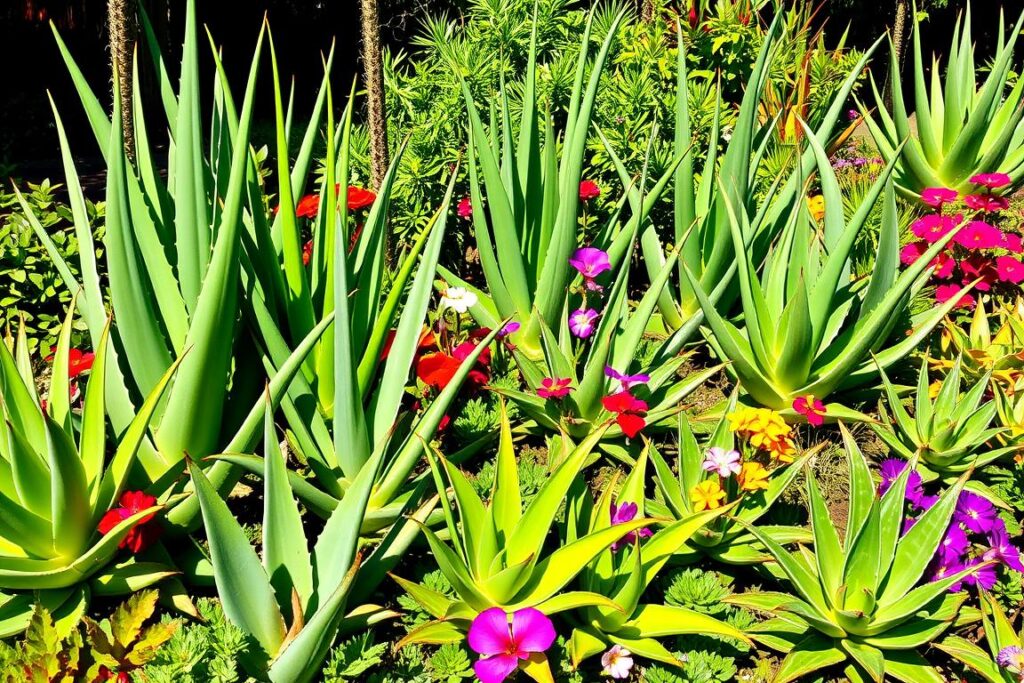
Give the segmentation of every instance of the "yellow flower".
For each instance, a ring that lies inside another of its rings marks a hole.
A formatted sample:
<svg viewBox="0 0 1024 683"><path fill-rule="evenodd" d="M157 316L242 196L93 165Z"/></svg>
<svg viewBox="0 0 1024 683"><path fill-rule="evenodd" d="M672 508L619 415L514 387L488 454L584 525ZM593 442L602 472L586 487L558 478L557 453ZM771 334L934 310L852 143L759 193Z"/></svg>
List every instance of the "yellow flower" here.
<svg viewBox="0 0 1024 683"><path fill-rule="evenodd" d="M690 499L693 504L693 508L695 512L700 512L706 510L716 509L720 507L726 495L716 480L712 479L708 479L696 485L690 492Z"/></svg>
<svg viewBox="0 0 1024 683"><path fill-rule="evenodd" d="M750 444L757 449L770 453L772 457L783 462L792 462L796 449L791 437L791 428L778 413L764 408L745 408L728 415L731 430L747 438Z"/></svg>
<svg viewBox="0 0 1024 683"><path fill-rule="evenodd" d="M769 473L760 463L752 461L743 463L741 470L737 477L741 489L745 491L755 491L761 489L767 489L769 485L768 481Z"/></svg>
<svg viewBox="0 0 1024 683"><path fill-rule="evenodd" d="M820 221L824 218L825 212L825 202L822 195L816 195L808 198L807 199L808 210L815 221Z"/></svg>
<svg viewBox="0 0 1024 683"><path fill-rule="evenodd" d="M933 400L937 397L942 385L941 380L934 380L929 386L928 392L929 398Z"/></svg>
<svg viewBox="0 0 1024 683"><path fill-rule="evenodd" d="M783 463L790 463L794 461L796 452L796 447L794 442L789 436L785 436L776 441L772 442L765 450L769 452L773 458Z"/></svg>

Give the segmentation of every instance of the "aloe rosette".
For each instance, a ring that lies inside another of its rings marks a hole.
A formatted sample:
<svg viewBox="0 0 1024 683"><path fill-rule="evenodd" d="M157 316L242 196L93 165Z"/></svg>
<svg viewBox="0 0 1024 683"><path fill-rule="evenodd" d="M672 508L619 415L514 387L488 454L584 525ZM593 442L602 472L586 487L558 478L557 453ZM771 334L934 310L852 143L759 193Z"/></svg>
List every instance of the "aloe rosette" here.
<svg viewBox="0 0 1024 683"><path fill-rule="evenodd" d="M982 648L978 644L958 635L949 636L934 646L966 666L988 683L1018 683L1024 675L1024 632L1019 633L1014 630L1011 618L1001 606L996 598L990 594L982 592L980 597L981 609L981 622L986 648Z"/></svg>
<svg viewBox="0 0 1024 683"><path fill-rule="evenodd" d="M777 561L794 593L752 592L727 598L728 602L776 615L748 630L749 636L786 655L774 677L776 683L791 681L825 668L846 663L844 673L851 682L896 680L908 683L944 682L944 677L916 650L933 642L952 625L968 594L949 589L983 565L976 565L936 581L920 583L946 532L967 477L963 477L941 494L936 503L903 535L904 503L908 477L913 468L907 466L881 497L877 496L867 462L847 429L841 427L851 475L845 541L841 541L814 476L808 473L807 484L814 548L790 552L754 527L750 528Z"/></svg>
<svg viewBox="0 0 1024 683"><path fill-rule="evenodd" d="M771 557L757 537L751 534L747 526L755 524L786 491L815 452L811 450L801 455L788 464L777 462L766 471L762 464L763 482L744 491L742 487L732 493L736 505L728 515L716 516L694 532L676 552L675 561L692 562L706 556L726 564L753 565L770 561ZM702 466L712 448L731 453L740 445L747 451L754 450L738 443L724 414L707 440L699 443L685 416L679 415L677 437L679 448L675 471L657 448L651 447L649 454L662 500L647 500L647 509L656 517L680 521L688 519L699 512L690 493L703 482L717 481L717 475ZM803 527L780 525L760 525L759 530L780 545L811 542L810 532ZM749 451L745 457L748 463L758 463L765 458ZM726 415L735 410L737 397L734 392L726 409Z"/></svg>
<svg viewBox="0 0 1024 683"><path fill-rule="evenodd" d="M970 181L976 174L996 172L1007 174L1012 181L999 191L1007 197L1024 182L1024 87L1019 78L1008 92L1007 87L1014 69L1013 59L1016 42L1024 23L1024 13L1007 36L1003 16L1000 12L995 50L985 82L979 86L976 79L978 71L971 34L971 9L969 3L965 15L957 21L948 55L944 79L937 58L932 59L930 84L927 79L921 44L922 22L916 18L913 34L914 81L913 86L913 111L909 111L903 94L905 90L899 71L899 60L893 58L889 75L892 109L886 107L873 78L872 85L877 105L877 117L861 104L862 115L883 158L896 164L895 183L902 193L915 198L927 188L949 188L967 194L978 187ZM911 115L916 119L916 135L912 130Z"/></svg>
<svg viewBox="0 0 1024 683"><path fill-rule="evenodd" d="M936 365L949 369L958 357L962 360L964 371L972 381L980 381L989 373L991 382L1012 391L1013 387L1024 378L1024 298L1019 297L1014 305L999 309L996 320L992 321L984 300L978 301L969 325L965 329L953 321L947 319L940 343L942 357L934 361ZM993 333L993 322L999 326Z"/></svg>
<svg viewBox="0 0 1024 683"><path fill-rule="evenodd" d="M422 529L440 570L455 589L455 599L399 577L393 577L434 619L410 632L399 644L426 643L435 644L461 642L475 617L489 608L499 607L508 613L531 607L547 615L596 604L618 609L610 597L591 592L564 589L592 559L626 535L650 524L651 520L637 519L581 536L570 529L557 549L545 553L544 545L561 507L571 492L586 491L580 474L601 437L600 429L565 455L532 500L525 507L521 497L511 427L503 411L494 485L489 502L485 504L459 469L438 454L430 457L432 471L438 487L450 540L448 544L429 528ZM450 485L454 504L449 504L446 492Z"/></svg>
<svg viewBox="0 0 1024 683"><path fill-rule="evenodd" d="M192 460L189 465L206 532L216 586L226 618L258 645L242 661L258 679L284 683L305 683L317 677L338 631L349 632L397 615L374 605L351 606L349 600L360 572L367 570L358 551L360 531L375 476L382 460L379 455L369 460L312 544L307 540L298 503L292 494L268 399L264 423L264 502L261 553L257 553L242 527L197 463Z"/></svg>
<svg viewBox="0 0 1024 683"><path fill-rule="evenodd" d="M632 532L590 561L577 578L578 585L585 591L611 597L616 606L594 605L579 608L569 615L575 627L568 639L567 651L574 668L587 659L617 645L636 655L679 668L681 661L658 640L688 634L715 635L750 643L749 639L739 630L715 618L681 606L641 603L641 598L664 567L696 532L732 509L724 507L689 515L654 532ZM644 483L646 479L647 452L645 450L615 496L617 477L610 482L596 504L590 504L589 492L577 498L583 504L575 506L578 532L581 536L593 535L644 515Z"/></svg>
<svg viewBox="0 0 1024 683"><path fill-rule="evenodd" d="M747 216L726 200L732 239L738 254L738 279L743 315L743 329L721 315L692 272L686 273L703 308L712 335L709 340L752 401L795 418L793 403L807 395L823 401L835 393L863 386L877 378L879 369L892 365L914 350L953 307L969 285L947 303L910 318L911 332L889 343L897 322L930 274L928 264L958 232L961 225L934 243L922 258L899 273L899 229L894 191L890 179L894 166L890 161L848 220L840 210L825 212L823 234L817 234L802 198L790 199L785 209L786 227L767 256L763 273L759 276L745 246L752 232ZM866 278L851 279L851 252L884 190L881 225L873 271ZM817 170L826 206L842 207L842 193L826 153L811 130L805 136L817 160ZM825 406L829 417L863 418L837 402Z"/></svg>
<svg viewBox="0 0 1024 683"><path fill-rule="evenodd" d="M76 621L85 610L91 593L115 594L130 593L174 574L172 568L157 563L131 561L113 566L116 553L136 527L165 509L167 501L136 510L100 533L98 529L107 511L117 506L154 413L179 365L174 364L163 374L117 443L108 442L105 420L106 400L105 380L110 372L108 331L101 335L80 412L73 410L68 374L73 305L60 331L45 406L41 403L23 330L12 348L0 341L0 474L0 600L0 634L6 637L27 627L36 598L60 620Z"/></svg>
<svg viewBox="0 0 1024 683"><path fill-rule="evenodd" d="M928 368L929 359L925 358L920 369L914 402L914 415L910 414L900 398L898 390L882 372L886 401L879 403L882 424L871 423L872 429L892 450L908 460L917 457L923 467L940 476L954 476L969 470L974 470L996 461L1015 450L1016 446L993 447L990 443L1006 431L1004 427L993 426L998 410L998 402L984 399L989 386L989 375L974 383L965 393L961 393L962 384L961 361L957 360L948 374L941 381L933 400Z"/></svg>

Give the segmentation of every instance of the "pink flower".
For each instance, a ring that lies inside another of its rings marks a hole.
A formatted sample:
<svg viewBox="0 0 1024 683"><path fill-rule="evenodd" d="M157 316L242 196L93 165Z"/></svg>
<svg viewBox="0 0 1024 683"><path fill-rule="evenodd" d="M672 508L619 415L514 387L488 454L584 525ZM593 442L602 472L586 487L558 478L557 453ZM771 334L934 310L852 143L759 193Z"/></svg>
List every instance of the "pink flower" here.
<svg viewBox="0 0 1024 683"><path fill-rule="evenodd" d="M646 374L625 375L615 370L610 366L606 366L605 371L605 376L619 381L622 390L628 390L633 386L639 384L644 384L650 381L650 376Z"/></svg>
<svg viewBox="0 0 1024 683"><path fill-rule="evenodd" d="M578 309L571 313L568 320L568 325L572 333L578 338L585 339L591 336L596 328L596 321L599 315L597 311L593 309Z"/></svg>
<svg viewBox="0 0 1024 683"><path fill-rule="evenodd" d="M549 399L560 399L565 397L572 391L570 378L557 378L545 377L541 383L541 387L537 389L537 395L542 398Z"/></svg>
<svg viewBox="0 0 1024 683"><path fill-rule="evenodd" d="M472 219L473 209L470 197L465 197L458 202L457 211L458 216L466 220Z"/></svg>
<svg viewBox="0 0 1024 683"><path fill-rule="evenodd" d="M945 204L951 202L956 201L958 194L955 190L947 188L926 188L920 193L921 201L928 205L936 208L940 208Z"/></svg>
<svg viewBox="0 0 1024 683"><path fill-rule="evenodd" d="M610 522L612 526L630 522L636 517L638 510L638 505L635 503L625 502L617 506L614 502L610 506ZM611 545L610 549L615 552L621 547L631 545L639 539L652 537L653 533L649 528L642 528L638 531L630 532Z"/></svg>
<svg viewBox="0 0 1024 683"><path fill-rule="evenodd" d="M601 193L601 189L594 181L588 180L582 180L579 185L579 199L582 201L587 202L598 197Z"/></svg>
<svg viewBox="0 0 1024 683"><path fill-rule="evenodd" d="M999 279L995 264L992 259L980 254L974 254L959 263L960 271L964 276L963 284L965 285L974 280L979 278L982 280L976 284L976 288L980 291L989 291L991 288L991 284Z"/></svg>
<svg viewBox="0 0 1024 683"><path fill-rule="evenodd" d="M952 275L957 262L953 258L949 253L942 252L935 257L929 265L934 268L933 273L934 277L940 279L949 279Z"/></svg>
<svg viewBox="0 0 1024 683"><path fill-rule="evenodd" d="M1011 181L1010 176L1004 173L986 173L974 175L970 179L971 183L985 187L989 189L994 189L1008 185Z"/></svg>
<svg viewBox="0 0 1024 683"><path fill-rule="evenodd" d="M928 243L923 240L909 243L902 248L900 254L900 261L905 265L911 265L919 259L924 254L928 247Z"/></svg>
<svg viewBox="0 0 1024 683"><path fill-rule="evenodd" d="M946 216L938 214L929 214L919 219L912 224L911 229L914 235L930 243L934 243L950 232L955 229L962 219L959 216L955 217Z"/></svg>
<svg viewBox="0 0 1024 683"><path fill-rule="evenodd" d="M1014 284L1020 284L1024 279L1024 264L1019 259L1009 256L1001 256L996 258L996 268L999 280L1004 282L1008 282Z"/></svg>
<svg viewBox="0 0 1024 683"><path fill-rule="evenodd" d="M972 221L961 230L953 240L967 249L988 249L998 247L1002 243L1003 237L1002 232L993 226L982 221Z"/></svg>
<svg viewBox="0 0 1024 683"><path fill-rule="evenodd" d="M994 212L1004 210L1009 207L1009 202L1006 198L992 195L966 195L964 198L965 205L972 209L987 212Z"/></svg>
<svg viewBox="0 0 1024 683"><path fill-rule="evenodd" d="M467 638L469 647L482 656L474 665L474 671L481 683L501 683L519 667L520 661L526 661L534 654L545 652L554 642L556 634L553 624L549 618L535 608L524 608L513 613L510 625L506 611L498 607L492 607L477 615L470 626Z"/></svg>
<svg viewBox="0 0 1024 683"><path fill-rule="evenodd" d="M741 470L740 453L735 450L729 450L719 447L711 447L707 452L702 463L702 470L709 472L716 472L720 477L727 478L735 474L739 474Z"/></svg>
<svg viewBox="0 0 1024 683"><path fill-rule="evenodd" d="M1024 250L1024 244L1022 244L1022 237L1017 234L1007 232L1003 234L1003 239L1000 247L1014 253L1022 253Z"/></svg>
<svg viewBox="0 0 1024 683"><path fill-rule="evenodd" d="M598 290L601 288L593 281L599 275L611 269L608 253L593 247L584 247L576 250L569 260L570 265L574 268L584 277L587 288L591 290Z"/></svg>
<svg viewBox="0 0 1024 683"><path fill-rule="evenodd" d="M796 412L802 415L807 419L808 423L815 427L820 426L824 423L824 417L826 414L826 410L825 406L821 400L816 398L812 394L796 398L793 403L793 407Z"/></svg>
<svg viewBox="0 0 1024 683"><path fill-rule="evenodd" d="M940 304L948 301L958 294L962 288L959 284L945 284L937 287L935 292L936 300ZM959 308L973 308L975 304L975 299L969 294L963 294L955 306Z"/></svg>

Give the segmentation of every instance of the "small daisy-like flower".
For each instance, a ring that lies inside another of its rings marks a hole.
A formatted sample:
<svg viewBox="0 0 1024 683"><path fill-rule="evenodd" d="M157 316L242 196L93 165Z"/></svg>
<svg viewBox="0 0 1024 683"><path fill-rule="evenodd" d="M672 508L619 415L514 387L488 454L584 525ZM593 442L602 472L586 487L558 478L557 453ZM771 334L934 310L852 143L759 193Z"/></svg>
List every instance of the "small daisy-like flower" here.
<svg viewBox="0 0 1024 683"><path fill-rule="evenodd" d="M478 298L476 294L464 288L458 287L448 287L443 294L440 302L442 308L450 308L461 314L466 312L473 306L477 304Z"/></svg>

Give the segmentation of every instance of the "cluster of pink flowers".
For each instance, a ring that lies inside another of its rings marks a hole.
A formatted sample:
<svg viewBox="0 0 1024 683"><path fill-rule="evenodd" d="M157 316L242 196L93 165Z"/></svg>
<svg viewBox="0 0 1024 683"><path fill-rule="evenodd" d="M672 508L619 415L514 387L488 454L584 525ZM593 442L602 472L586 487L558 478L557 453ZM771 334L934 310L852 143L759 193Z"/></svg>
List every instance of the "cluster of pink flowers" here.
<svg viewBox="0 0 1024 683"><path fill-rule="evenodd" d="M951 242L931 261L932 277L936 284L936 299L941 304L958 295L962 287L976 281L975 289L985 292L997 286L1018 285L1024 280L1024 263L1019 255L1023 252L1021 234L1003 231L988 222L990 215L1008 208L1008 200L993 191L1010 184L1011 178L1002 172L974 175L970 180L979 190L961 197L955 190L945 188L927 188L921 192L921 201L935 210L912 223L911 230L919 240L908 244L900 251L901 262L908 266L922 257L932 244L963 225ZM957 303L957 307L972 308L976 299L970 294L963 294ZM956 211L958 201L972 214Z"/></svg>

